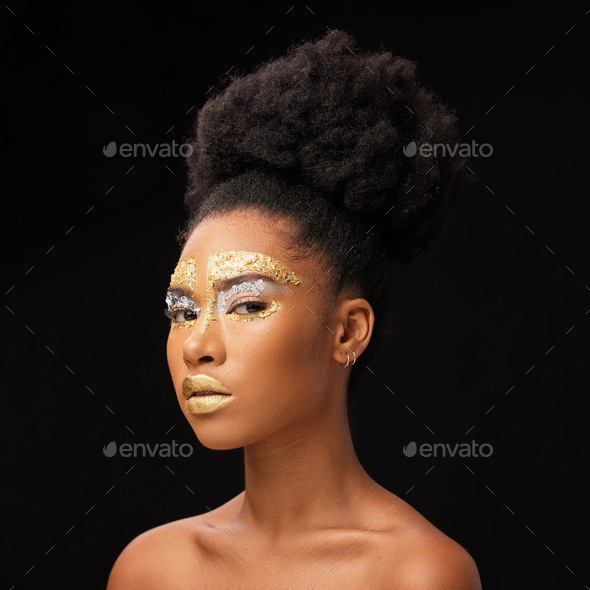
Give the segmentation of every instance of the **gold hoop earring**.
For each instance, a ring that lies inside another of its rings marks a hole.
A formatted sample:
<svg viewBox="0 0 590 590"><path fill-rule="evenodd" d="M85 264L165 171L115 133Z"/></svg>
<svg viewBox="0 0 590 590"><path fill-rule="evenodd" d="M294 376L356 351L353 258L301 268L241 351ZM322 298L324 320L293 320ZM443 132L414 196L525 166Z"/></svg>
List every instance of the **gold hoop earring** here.
<svg viewBox="0 0 590 590"><path fill-rule="evenodd" d="M357 359L356 358L356 353L353 351L351 351L353 355L353 361L354 362L350 363L350 358L348 353L346 353L347 357L347 361L346 365L339 364L343 368L345 368L349 366L349 363L351 367L352 366L354 365Z"/></svg>

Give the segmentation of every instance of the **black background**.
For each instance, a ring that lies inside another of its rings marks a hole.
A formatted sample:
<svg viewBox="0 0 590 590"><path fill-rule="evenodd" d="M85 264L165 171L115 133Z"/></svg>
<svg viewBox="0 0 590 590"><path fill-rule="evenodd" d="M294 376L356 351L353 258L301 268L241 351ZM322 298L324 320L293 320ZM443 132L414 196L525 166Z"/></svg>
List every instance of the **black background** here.
<svg viewBox="0 0 590 590"><path fill-rule="evenodd" d="M457 110L465 139L493 145L493 156L472 160L479 182L470 187L440 245L412 266L400 267L392 303L396 308L395 335L386 355L366 373L354 442L362 463L375 480L410 503L434 524L469 550L479 567L484 588L584 588L588 586L587 417L590 287L588 263L588 133L587 42L589 17L578 3L514 3L510 6L396 3L362 2L343 4L97 2L92 4L11 2L3 10L2 174L4 333L3 403L5 588L37 588L58 581L65 587L104 588L113 561L131 539L149 528L218 506L243 490L242 451L211 451L201 446L178 408L164 354L169 323L163 315L163 295L179 253L174 235L183 222L183 158L103 156L107 143L179 143L210 90L230 68L246 71L303 38L340 27L353 35L362 49L377 49L381 42L395 53L418 61L421 78ZM460 443L474 441L493 445L492 457L405 458L401 448L410 442ZM172 443L193 445L191 458L106 458L102 450L108 442Z"/></svg>

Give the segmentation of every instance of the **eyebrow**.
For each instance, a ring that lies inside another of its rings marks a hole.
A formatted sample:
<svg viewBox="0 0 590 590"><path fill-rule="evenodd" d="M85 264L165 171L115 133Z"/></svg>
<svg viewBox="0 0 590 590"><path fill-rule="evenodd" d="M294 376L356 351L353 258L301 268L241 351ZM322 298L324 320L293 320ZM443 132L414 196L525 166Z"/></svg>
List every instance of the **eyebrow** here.
<svg viewBox="0 0 590 590"><path fill-rule="evenodd" d="M188 288L183 286L177 285L172 285L167 288L167 292L168 292L174 295L184 295L189 298L193 298L194 295L192 291Z"/></svg>
<svg viewBox="0 0 590 590"><path fill-rule="evenodd" d="M224 291L229 289L235 284L253 280L261 279L261 278L279 286L280 284L275 278L264 273L258 272L241 273L233 277L218 279L215 282L215 289L218 291ZM184 295L190 298L196 298L198 295L186 287L179 285L172 285L166 290L175 295Z"/></svg>
<svg viewBox="0 0 590 590"><path fill-rule="evenodd" d="M251 272L247 273L243 273L232 277L217 279L215 282L215 288L219 291L225 291L235 284L253 280L262 279L269 281L278 286L279 282L273 277L261 272Z"/></svg>

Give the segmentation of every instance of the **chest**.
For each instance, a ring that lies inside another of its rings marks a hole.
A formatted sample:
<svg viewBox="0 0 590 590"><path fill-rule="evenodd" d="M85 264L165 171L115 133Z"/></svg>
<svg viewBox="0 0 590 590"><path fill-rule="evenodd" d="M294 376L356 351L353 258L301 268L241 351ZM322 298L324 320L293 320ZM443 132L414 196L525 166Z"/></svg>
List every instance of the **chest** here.
<svg viewBox="0 0 590 590"><path fill-rule="evenodd" d="M259 590L269 588L296 590L340 590L344 589L391 590L391 584L383 584L382 566L371 556L355 554L355 547L336 554L319 551L315 554L308 551L289 551L285 553L253 551L250 547L242 546L243 554L236 548L224 558L205 559L200 562L200 584L195 586L195 590L209 588L251 590Z"/></svg>

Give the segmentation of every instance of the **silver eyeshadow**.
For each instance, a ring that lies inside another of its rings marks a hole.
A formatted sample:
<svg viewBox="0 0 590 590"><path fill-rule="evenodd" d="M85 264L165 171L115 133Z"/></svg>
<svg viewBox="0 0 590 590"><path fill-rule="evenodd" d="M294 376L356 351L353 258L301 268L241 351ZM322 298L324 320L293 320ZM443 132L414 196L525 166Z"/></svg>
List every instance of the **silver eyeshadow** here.
<svg viewBox="0 0 590 590"><path fill-rule="evenodd" d="M217 298L217 307L219 314L225 313L229 303L235 295L246 292L259 296L265 287L264 279L259 279L254 281L247 281L234 285L226 291L221 291ZM179 311L190 311L195 312L200 316L201 308L196 305L194 301L185 295L175 295L170 292L167 292L165 301L167 305L165 315L171 319L174 319L174 315Z"/></svg>
<svg viewBox="0 0 590 590"><path fill-rule="evenodd" d="M178 296L174 295L170 292L167 292L165 301L167 305L167 309L165 315L171 319L174 319L174 316L177 311L189 311L196 312L199 316L201 310L192 299L184 295Z"/></svg>
<svg viewBox="0 0 590 590"><path fill-rule="evenodd" d="M217 299L217 308L219 313L222 314L226 312L228 304L234 295L245 292L248 292L258 296L260 295L265 286L263 278L255 281L248 281L233 285L229 290L219 292Z"/></svg>

